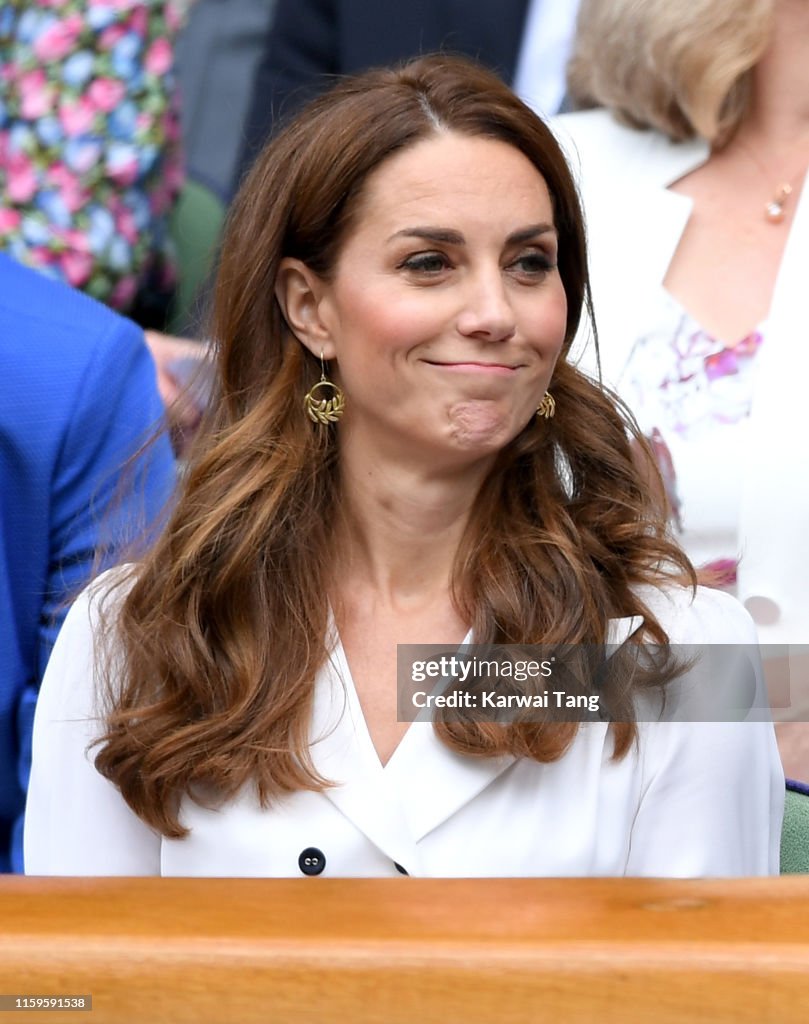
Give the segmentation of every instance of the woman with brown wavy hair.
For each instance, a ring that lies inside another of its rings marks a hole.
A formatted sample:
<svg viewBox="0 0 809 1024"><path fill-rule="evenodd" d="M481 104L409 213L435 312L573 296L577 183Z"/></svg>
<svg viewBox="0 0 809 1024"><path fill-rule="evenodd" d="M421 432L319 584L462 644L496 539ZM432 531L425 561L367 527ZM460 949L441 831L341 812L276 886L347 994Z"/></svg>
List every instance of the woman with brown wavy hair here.
<svg viewBox="0 0 809 1024"><path fill-rule="evenodd" d="M567 352L589 298L582 217L568 168L548 128L492 76L469 62L434 56L347 80L308 107L261 155L234 205L224 241L211 328L219 349L219 393L164 533L146 557L100 582L73 607L46 677L38 713L27 825L27 870L32 873L211 875L381 875L760 874L776 871L783 783L768 723L644 723L639 707L668 679L682 673L666 643L750 643L751 625L732 598L698 589L631 459L629 425L610 396L568 362ZM576 652L598 712L582 722L548 708L494 719L468 690L466 711L410 723L397 720L397 644L436 644L455 651L472 637L476 644L542 644ZM626 658L642 640L662 645L662 658Z"/></svg>

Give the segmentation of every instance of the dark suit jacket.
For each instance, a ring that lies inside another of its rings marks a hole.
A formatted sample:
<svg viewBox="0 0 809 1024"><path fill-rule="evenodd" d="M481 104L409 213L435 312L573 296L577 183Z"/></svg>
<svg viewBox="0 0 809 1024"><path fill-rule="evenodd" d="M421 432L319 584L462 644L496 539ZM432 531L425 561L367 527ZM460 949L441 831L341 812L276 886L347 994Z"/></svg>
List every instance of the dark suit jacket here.
<svg viewBox="0 0 809 1024"><path fill-rule="evenodd" d="M268 33L256 77L247 124L245 143L235 185L272 131L307 100L327 87L331 76L356 73L374 66L396 63L422 53L444 50L472 56L500 74L508 83L513 80L529 0L278 0L274 21Z"/></svg>
<svg viewBox="0 0 809 1024"><path fill-rule="evenodd" d="M22 813L28 774L34 705L49 654L67 610L67 602L92 574L96 557L107 543L123 544L158 515L174 484L174 463L167 437L161 437L122 474L121 467L145 439L164 413L155 382L155 369L140 328L85 295L18 264L0 252L0 575L0 871L22 870Z"/></svg>

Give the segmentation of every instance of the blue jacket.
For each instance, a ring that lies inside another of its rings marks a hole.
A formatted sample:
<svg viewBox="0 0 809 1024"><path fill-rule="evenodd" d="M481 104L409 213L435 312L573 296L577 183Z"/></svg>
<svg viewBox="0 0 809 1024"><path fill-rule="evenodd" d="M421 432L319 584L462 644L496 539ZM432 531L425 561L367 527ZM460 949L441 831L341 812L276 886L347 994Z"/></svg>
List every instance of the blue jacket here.
<svg viewBox="0 0 809 1024"><path fill-rule="evenodd" d="M30 759L30 736L36 695L49 654L69 602L93 570L96 554L108 543L119 549L152 522L170 494L174 477L173 457L165 435L122 476L119 470L162 417L162 406L156 387L154 365L139 328L88 297L21 266L0 253L0 870L22 870L21 823Z"/></svg>

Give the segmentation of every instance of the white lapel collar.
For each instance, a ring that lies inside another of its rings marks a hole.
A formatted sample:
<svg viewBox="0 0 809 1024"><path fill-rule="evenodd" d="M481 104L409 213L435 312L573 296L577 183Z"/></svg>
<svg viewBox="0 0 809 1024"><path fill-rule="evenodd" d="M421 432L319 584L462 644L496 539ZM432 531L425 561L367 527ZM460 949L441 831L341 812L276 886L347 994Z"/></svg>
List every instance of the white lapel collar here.
<svg viewBox="0 0 809 1024"><path fill-rule="evenodd" d="M517 760L511 755L494 758L475 758L458 754L448 748L436 737L432 723L415 722L411 726L385 769L400 793L411 832L417 842L471 801Z"/></svg>
<svg viewBox="0 0 809 1024"><path fill-rule="evenodd" d="M597 155L589 153L590 166L583 166L582 193L588 228L595 316L598 327L604 382L613 387L618 386L633 344L649 319L649 305L657 305L663 282L692 210L690 198L668 190L668 186L704 162L708 155L708 147L701 140L677 145L655 132L624 131L621 136L629 149L620 148L621 163L610 176L594 163ZM616 239L620 239L621 252L633 253L631 301L627 301L627 290L622 280L628 272L626 267L615 259ZM583 369L591 372L595 357L584 337L577 345Z"/></svg>
<svg viewBox="0 0 809 1024"><path fill-rule="evenodd" d="M493 758L476 758L460 755L450 750L437 738L430 722L415 722L411 726L387 766L386 773L400 797L413 839L418 842L476 797L516 762L516 757L509 755ZM641 615L608 620L607 645L620 645L644 623Z"/></svg>
<svg viewBox="0 0 809 1024"><path fill-rule="evenodd" d="M396 863L401 864L412 875L420 874L418 853L395 789L390 785L371 741L341 645L338 641L329 660L320 671L316 681L310 741L311 756L316 770L336 785L323 791L324 796L372 842Z"/></svg>
<svg viewBox="0 0 809 1024"><path fill-rule="evenodd" d="M651 185L666 189L675 182L707 161L710 154L710 147L703 139L695 139L684 142L673 142L659 132L650 131L639 133L645 144L637 150L635 161L640 167L631 172L632 179L642 177Z"/></svg>
<svg viewBox="0 0 809 1024"><path fill-rule="evenodd" d="M709 146L701 140L675 144L658 132L640 132L642 144L627 165L624 194L620 203L611 205L613 210L619 210L622 218L625 252L634 252L632 300L628 311L625 288L614 291L621 308L610 307L617 317L604 344L615 353L612 361L618 381L630 354L629 346L642 331L642 325L654 322L654 311L658 308L664 280L692 212L693 204L690 198L670 190L669 186L704 163L709 155ZM599 235L610 248L616 235ZM601 256L614 262L614 252ZM614 230L621 232L621 224L615 223ZM620 346L618 338L628 339ZM627 246L626 234L632 235ZM619 268L619 273L626 273L625 268Z"/></svg>

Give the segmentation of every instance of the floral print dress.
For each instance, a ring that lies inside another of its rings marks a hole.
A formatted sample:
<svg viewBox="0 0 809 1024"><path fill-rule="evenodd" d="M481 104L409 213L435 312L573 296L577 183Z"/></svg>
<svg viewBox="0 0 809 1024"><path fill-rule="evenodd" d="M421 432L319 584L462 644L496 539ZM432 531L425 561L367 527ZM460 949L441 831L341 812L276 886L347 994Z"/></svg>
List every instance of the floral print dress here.
<svg viewBox="0 0 809 1024"><path fill-rule="evenodd" d="M183 179L173 74L173 41L181 22L182 6L169 2L135 2L131 0L20 0L0 5L0 247L12 257L84 291L122 312L130 312L142 292L171 293L174 270L167 219Z"/></svg>
<svg viewBox="0 0 809 1024"><path fill-rule="evenodd" d="M666 486L673 521L680 543L696 566L708 568L717 583L733 591L740 556L739 519L757 355L764 338L766 324L731 344L711 336L665 290L661 290L657 324L635 343L618 386L653 449Z"/></svg>

